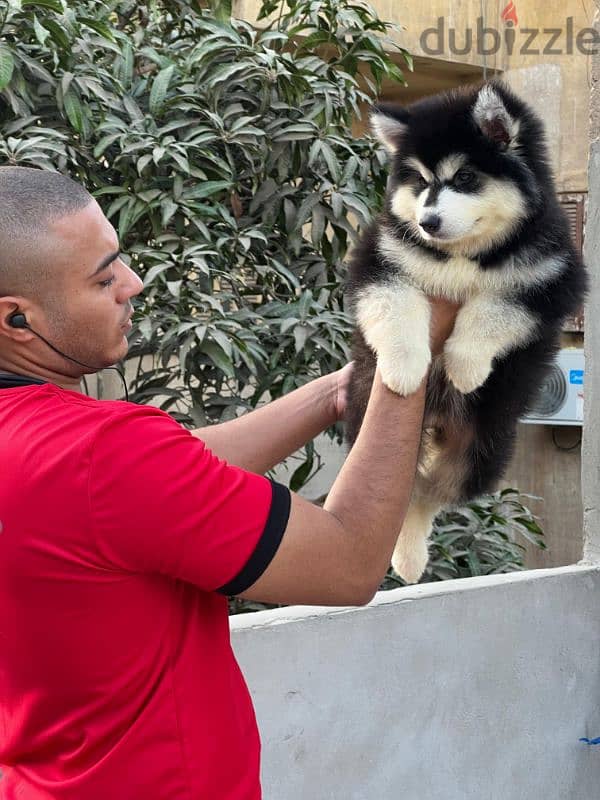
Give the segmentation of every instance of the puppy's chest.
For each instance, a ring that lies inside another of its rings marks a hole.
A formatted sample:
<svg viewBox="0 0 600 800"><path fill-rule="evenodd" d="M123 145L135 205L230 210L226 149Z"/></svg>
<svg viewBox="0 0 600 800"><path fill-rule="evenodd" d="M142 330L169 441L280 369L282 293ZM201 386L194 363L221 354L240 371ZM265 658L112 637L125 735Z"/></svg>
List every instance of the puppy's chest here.
<svg viewBox="0 0 600 800"><path fill-rule="evenodd" d="M515 282L516 275L509 265L499 265L495 268L484 270L474 261L464 256L452 255L445 260L436 258L426 250L399 242L387 233L383 231L377 246L378 254L385 264L387 272L391 278L395 274L430 295L446 297L452 300L463 302L473 296L485 292L496 292L510 289Z"/></svg>
<svg viewBox="0 0 600 800"><path fill-rule="evenodd" d="M487 274L472 260L459 256L452 256L445 261L438 260L421 251L411 249L405 251L396 261L396 267L400 273L410 280L412 284L431 296L440 296L462 302L477 294L501 290L506 285L499 274Z"/></svg>

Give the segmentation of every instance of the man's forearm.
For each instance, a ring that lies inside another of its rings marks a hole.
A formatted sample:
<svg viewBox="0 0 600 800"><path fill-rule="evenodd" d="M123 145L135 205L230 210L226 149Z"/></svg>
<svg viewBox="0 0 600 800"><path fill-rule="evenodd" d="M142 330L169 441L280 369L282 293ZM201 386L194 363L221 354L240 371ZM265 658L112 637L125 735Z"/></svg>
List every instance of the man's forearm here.
<svg viewBox="0 0 600 800"><path fill-rule="evenodd" d="M289 456L336 421L334 396L336 388L331 376L324 376L260 408L228 422L193 430L192 434L203 440L218 457L252 472L263 474Z"/></svg>
<svg viewBox="0 0 600 800"><path fill-rule="evenodd" d="M348 552L344 559L345 567L354 571L358 583L365 574L373 574L376 586L386 571L410 501L416 469L421 437L425 398L426 378L415 393L403 398L389 390L383 383L377 370L366 413L357 439L330 491L324 507L341 523L348 536Z"/></svg>

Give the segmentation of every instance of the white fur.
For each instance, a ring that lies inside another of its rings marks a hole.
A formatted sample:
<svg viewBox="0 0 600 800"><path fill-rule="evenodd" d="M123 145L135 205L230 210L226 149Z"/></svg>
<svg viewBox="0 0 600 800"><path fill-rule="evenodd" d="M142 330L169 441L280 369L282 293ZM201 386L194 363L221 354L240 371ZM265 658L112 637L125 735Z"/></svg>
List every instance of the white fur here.
<svg viewBox="0 0 600 800"><path fill-rule="evenodd" d="M429 557L427 542L432 526L433 520L439 510L439 505L430 502L423 498L412 497L401 531L392 556L392 568L408 583L416 583L422 575L427 565Z"/></svg>
<svg viewBox="0 0 600 800"><path fill-rule="evenodd" d="M421 204L419 207L419 199L415 197L412 187L404 185L400 185L394 192L391 199L391 209L395 216L404 221L412 222L416 224L416 214L420 212L428 189L423 190L420 196L421 200Z"/></svg>
<svg viewBox="0 0 600 800"><path fill-rule="evenodd" d="M517 222L525 214L525 199L516 185L509 180L484 178L483 188L474 193L459 192L450 186L444 186L432 204L426 205L429 192L427 187L416 196L411 186L401 185L395 188L391 200L391 210L398 219L419 226L426 216L435 213L441 217L441 227L433 236L420 227L414 228L425 241L432 241L443 250L470 255L506 238ZM466 155L455 153L443 159L438 165L435 175L413 156L406 159L406 163L430 183L436 178L441 181L452 179L456 172L467 162Z"/></svg>
<svg viewBox="0 0 600 800"><path fill-rule="evenodd" d="M424 179L428 182L432 182L434 175L420 160L413 156L406 157L406 164L414 169L421 174Z"/></svg>
<svg viewBox="0 0 600 800"><path fill-rule="evenodd" d="M525 214L525 199L517 187L508 180L486 180L483 190L476 193L457 192L450 186L443 187L434 204L426 207L422 213L437 213L441 218L441 227L433 236L422 230L422 237L427 240L434 240L443 246L447 239L449 247L454 243L465 250L475 243L479 251L486 242L492 243L504 239L514 226L516 221ZM421 222L422 215L416 217Z"/></svg>
<svg viewBox="0 0 600 800"><path fill-rule="evenodd" d="M435 174L429 169L417 158L413 156L407 157L405 163L410 167L414 169L421 174L424 179L431 183L436 176L440 181L451 180L459 169L466 163L467 159L466 154L456 153L448 156L441 160L435 169Z"/></svg>
<svg viewBox="0 0 600 800"><path fill-rule="evenodd" d="M391 390L403 395L411 394L418 388L426 374L431 358L429 343L430 306L426 297L419 290L400 280L389 284L368 286L357 296L356 317L366 341L376 354L383 381Z"/></svg>
<svg viewBox="0 0 600 800"><path fill-rule="evenodd" d="M416 229L424 240L431 241L445 251L471 255L505 239L526 212L526 201L518 187L512 181L488 177L483 177L483 186L476 192L458 192L451 186L444 186L432 204L427 205L428 187L416 196L411 186L401 185L395 188L391 200L391 210L399 220L417 225L428 215L435 213L441 217L441 226L433 236L420 227ZM406 159L406 163L430 183L436 178L441 181L451 180L459 169L468 161L464 154L455 153L441 160L437 167L435 175L413 156Z"/></svg>
<svg viewBox="0 0 600 800"><path fill-rule="evenodd" d="M407 128L406 124L386 114L380 112L376 112L371 115L371 126L374 134L385 148L389 155L394 155L398 149L398 140L401 135Z"/></svg>
<svg viewBox="0 0 600 800"><path fill-rule="evenodd" d="M456 153L458 154L452 154L441 160L436 168L436 174L441 181L447 181L451 180L459 169L466 163L467 159L464 154Z"/></svg>
<svg viewBox="0 0 600 800"><path fill-rule="evenodd" d="M514 257L508 258L503 266L482 271L474 261L463 255L453 255L445 262L439 261L420 248L401 242L387 231L383 231L378 243L379 252L391 266L406 274L413 284L428 295L439 296L459 302L463 302L475 295L485 292L501 292L513 289L545 283L561 273L566 267L561 259L551 257L539 261L524 254L516 261Z"/></svg>
<svg viewBox="0 0 600 800"><path fill-rule="evenodd" d="M538 326L538 320L524 308L516 305L498 295L480 295L467 302L458 313L453 333L446 342L444 353L447 376L458 390L465 395L482 386L492 370L492 360L518 345L524 344L531 340Z"/></svg>

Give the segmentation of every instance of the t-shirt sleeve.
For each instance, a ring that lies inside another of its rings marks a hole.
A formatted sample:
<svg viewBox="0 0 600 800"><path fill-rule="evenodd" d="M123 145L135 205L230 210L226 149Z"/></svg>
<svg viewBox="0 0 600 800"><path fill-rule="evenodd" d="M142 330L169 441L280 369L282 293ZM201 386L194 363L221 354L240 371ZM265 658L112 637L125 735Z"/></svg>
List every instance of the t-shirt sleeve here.
<svg viewBox="0 0 600 800"><path fill-rule="evenodd" d="M207 591L219 591L224 594L237 594L251 586L265 570L276 553L287 524L290 507L290 492L285 486L221 461L197 438L162 411L144 406L134 406L105 422L98 432L91 447L88 487L91 533L101 557L112 568L143 573L157 573L188 581Z"/></svg>

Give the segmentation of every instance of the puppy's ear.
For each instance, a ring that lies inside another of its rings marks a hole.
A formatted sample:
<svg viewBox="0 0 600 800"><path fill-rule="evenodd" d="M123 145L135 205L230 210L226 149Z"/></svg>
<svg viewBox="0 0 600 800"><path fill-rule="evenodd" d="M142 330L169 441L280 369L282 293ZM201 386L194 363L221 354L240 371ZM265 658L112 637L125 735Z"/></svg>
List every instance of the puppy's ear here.
<svg viewBox="0 0 600 800"><path fill-rule="evenodd" d="M500 94L492 84L486 84L480 89L473 107L473 117L483 135L503 149L508 148L515 141L518 131L518 122L509 113Z"/></svg>
<svg viewBox="0 0 600 800"><path fill-rule="evenodd" d="M408 128L409 124L410 116L409 112L402 107L389 104L381 104L376 107L372 113L370 119L373 133L385 148L389 155L394 155L399 149L402 136Z"/></svg>

